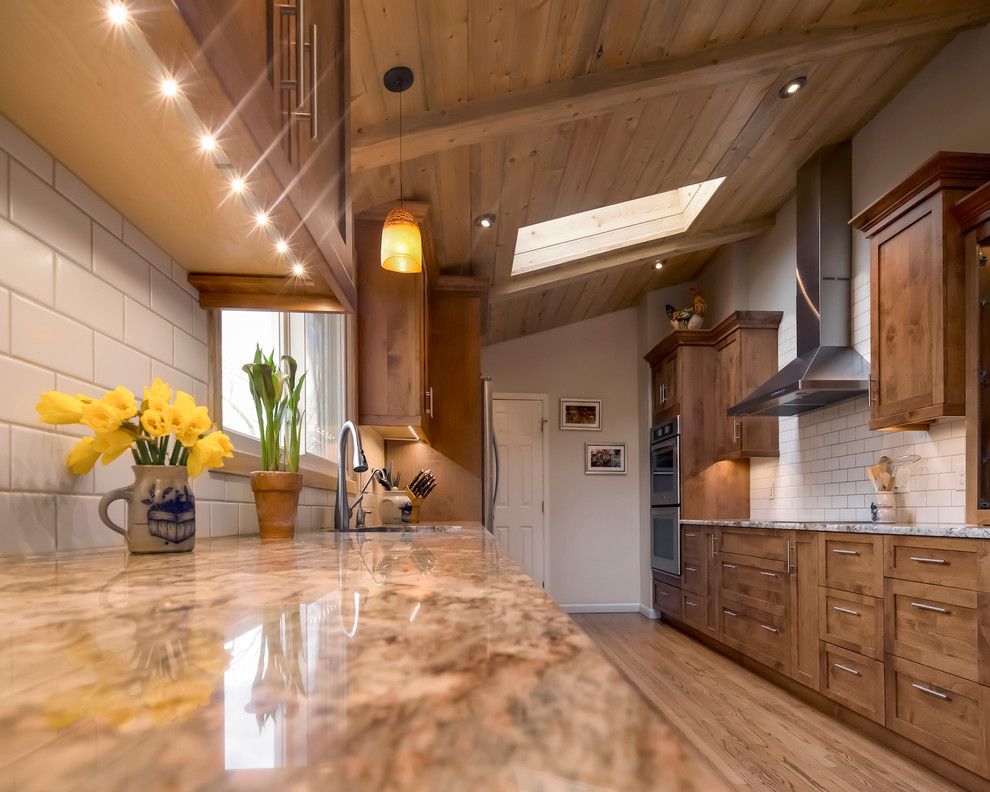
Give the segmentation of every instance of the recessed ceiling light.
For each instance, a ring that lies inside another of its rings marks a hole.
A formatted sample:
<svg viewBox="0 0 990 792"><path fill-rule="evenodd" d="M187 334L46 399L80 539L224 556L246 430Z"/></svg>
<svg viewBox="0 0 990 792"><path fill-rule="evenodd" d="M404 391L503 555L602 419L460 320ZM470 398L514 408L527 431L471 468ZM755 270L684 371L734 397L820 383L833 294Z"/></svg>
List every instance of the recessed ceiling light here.
<svg viewBox="0 0 990 792"><path fill-rule="evenodd" d="M205 152L211 152L215 150L217 146L217 141L214 135L210 133L204 133L200 138L200 147Z"/></svg>
<svg viewBox="0 0 990 792"><path fill-rule="evenodd" d="M269 217L268 213L262 210L263 211L258 211L255 215L255 220L256 224L260 227L266 226L269 222Z"/></svg>
<svg viewBox="0 0 990 792"><path fill-rule="evenodd" d="M287 253L289 249L289 244L283 239L281 239L276 242L276 250L279 254L283 254Z"/></svg>
<svg viewBox="0 0 990 792"><path fill-rule="evenodd" d="M305 269L301 263L297 263L293 265L292 270L294 275L299 276L303 275L305 273Z"/></svg>
<svg viewBox="0 0 990 792"><path fill-rule="evenodd" d="M807 77L802 75L793 78L783 85L778 92L779 98L787 98L793 95L802 89L805 85L807 81Z"/></svg>
<svg viewBox="0 0 990 792"><path fill-rule="evenodd" d="M129 15L127 8L122 2L112 2L107 5L106 11L108 20L115 26L120 26L124 24L128 21Z"/></svg>
<svg viewBox="0 0 990 792"><path fill-rule="evenodd" d="M663 269L664 264L663 260L657 259L654 264L654 268L655 270L659 270Z"/></svg>
<svg viewBox="0 0 990 792"><path fill-rule="evenodd" d="M494 224L496 219L496 215L492 213L484 213L475 218L475 224L482 228L491 228Z"/></svg>
<svg viewBox="0 0 990 792"><path fill-rule="evenodd" d="M230 188L233 193L238 194L242 193L246 188L246 183L244 179L240 177L234 177L230 183Z"/></svg>
<svg viewBox="0 0 990 792"><path fill-rule="evenodd" d="M160 84L161 93L166 97L172 98L178 95L179 91L179 86L177 82L173 77L163 78Z"/></svg>

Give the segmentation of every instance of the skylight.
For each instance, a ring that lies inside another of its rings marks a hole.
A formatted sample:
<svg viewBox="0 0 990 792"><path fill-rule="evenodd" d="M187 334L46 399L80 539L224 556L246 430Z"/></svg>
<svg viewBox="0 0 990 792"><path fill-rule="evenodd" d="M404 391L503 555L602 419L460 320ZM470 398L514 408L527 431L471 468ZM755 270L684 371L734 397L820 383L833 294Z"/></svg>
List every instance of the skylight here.
<svg viewBox="0 0 990 792"><path fill-rule="evenodd" d="M660 239L685 232L724 181L723 177L604 207L519 228L511 273L516 276Z"/></svg>

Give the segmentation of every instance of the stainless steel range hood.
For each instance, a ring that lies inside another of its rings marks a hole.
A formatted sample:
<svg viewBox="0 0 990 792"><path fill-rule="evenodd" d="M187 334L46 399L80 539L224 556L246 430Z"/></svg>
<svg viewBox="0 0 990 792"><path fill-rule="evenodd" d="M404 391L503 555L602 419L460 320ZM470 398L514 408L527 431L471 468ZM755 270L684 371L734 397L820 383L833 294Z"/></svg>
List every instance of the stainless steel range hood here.
<svg viewBox="0 0 990 792"><path fill-rule="evenodd" d="M796 205L797 209L797 282L796 313L797 357L767 382L727 411L732 416L790 416L812 411L866 392L869 384L869 364L850 345L851 275L851 234L848 224L851 213L851 144L847 142L819 150L797 173Z"/></svg>

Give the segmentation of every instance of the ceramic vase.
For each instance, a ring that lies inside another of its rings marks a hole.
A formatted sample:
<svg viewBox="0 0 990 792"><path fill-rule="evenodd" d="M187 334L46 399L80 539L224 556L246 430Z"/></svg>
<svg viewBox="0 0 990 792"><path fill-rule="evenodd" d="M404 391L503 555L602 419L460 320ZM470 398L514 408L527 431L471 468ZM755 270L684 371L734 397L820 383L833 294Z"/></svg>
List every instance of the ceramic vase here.
<svg viewBox="0 0 990 792"><path fill-rule="evenodd" d="M875 493L875 499L872 511L873 517L873 521L879 523L894 523L896 520L896 509L895 492L884 491Z"/></svg>
<svg viewBox="0 0 990 792"><path fill-rule="evenodd" d="M152 465L134 465L133 469L135 479L133 485L110 491L103 496L99 505L99 517L110 529L124 536L129 550L134 553L166 553L191 551L195 543L195 498L189 486L186 466ZM108 515L108 508L115 500L126 500L126 526L117 525Z"/></svg>
<svg viewBox="0 0 990 792"><path fill-rule="evenodd" d="M301 474L278 471L256 471L251 474L251 486L254 494L261 539L279 539L292 538L294 534L300 493L303 483Z"/></svg>

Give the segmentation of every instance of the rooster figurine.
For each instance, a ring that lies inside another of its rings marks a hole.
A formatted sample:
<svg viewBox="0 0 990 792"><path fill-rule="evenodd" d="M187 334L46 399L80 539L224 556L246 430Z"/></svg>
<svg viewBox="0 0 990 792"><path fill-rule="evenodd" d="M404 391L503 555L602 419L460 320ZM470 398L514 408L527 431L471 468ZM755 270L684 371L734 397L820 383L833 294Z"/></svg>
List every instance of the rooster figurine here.
<svg viewBox="0 0 990 792"><path fill-rule="evenodd" d="M691 306L679 310L668 304L665 310L673 329L678 330L688 329L693 330L701 329L707 309L707 305L704 299L696 289L691 288L692 302Z"/></svg>

